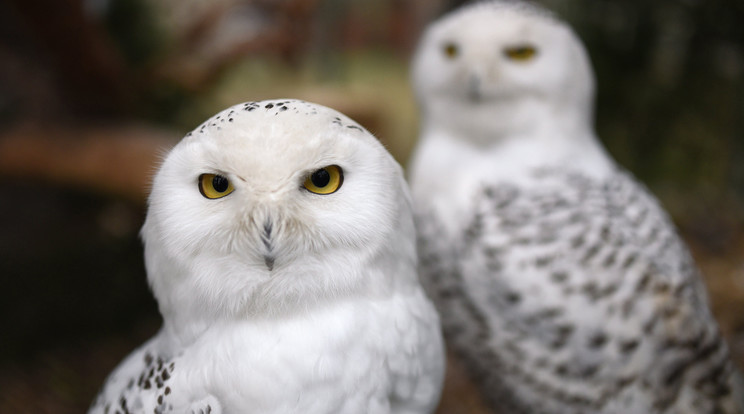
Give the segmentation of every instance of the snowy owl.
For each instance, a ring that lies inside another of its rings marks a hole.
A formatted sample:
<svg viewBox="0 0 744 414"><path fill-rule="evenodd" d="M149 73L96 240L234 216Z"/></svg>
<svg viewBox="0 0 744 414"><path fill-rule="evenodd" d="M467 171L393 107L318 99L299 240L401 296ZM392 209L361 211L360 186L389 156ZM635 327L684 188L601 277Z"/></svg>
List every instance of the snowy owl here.
<svg viewBox="0 0 744 414"><path fill-rule="evenodd" d="M410 177L418 229L422 281L439 308L448 344L461 356L489 404L499 413L738 413L736 372L708 306L705 290L691 257L666 214L649 192L609 158L593 132L593 74L585 49L569 27L546 11L528 3L492 1L469 5L434 22L426 29L412 62L412 80L422 112L422 136L411 160Z"/></svg>
<svg viewBox="0 0 744 414"><path fill-rule="evenodd" d="M437 313L418 281L414 224L407 187L400 167L372 135L342 114L325 107L296 100L273 100L241 104L228 108L200 125L169 152L153 181L147 216L142 231L148 280L165 323L159 333L127 357L108 378L89 413L135 412L140 413L431 413L440 395L444 368L443 342Z"/></svg>

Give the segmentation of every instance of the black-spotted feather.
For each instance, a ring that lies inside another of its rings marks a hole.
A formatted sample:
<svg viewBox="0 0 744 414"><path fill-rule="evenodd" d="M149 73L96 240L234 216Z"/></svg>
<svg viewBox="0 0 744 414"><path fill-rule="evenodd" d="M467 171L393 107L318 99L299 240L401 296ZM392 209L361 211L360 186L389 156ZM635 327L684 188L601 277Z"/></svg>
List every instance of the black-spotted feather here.
<svg viewBox="0 0 744 414"><path fill-rule="evenodd" d="M475 212L456 244L437 238L435 216L418 217L424 229L419 245L423 277L441 309L447 337L480 380L485 396L502 412L596 413L647 412L670 413L735 413L731 391L734 372L725 345L710 314L697 269L671 223L652 196L627 173L618 172L605 181L596 181L577 173L557 170L536 171L524 185L498 183L484 187L477 197Z"/></svg>

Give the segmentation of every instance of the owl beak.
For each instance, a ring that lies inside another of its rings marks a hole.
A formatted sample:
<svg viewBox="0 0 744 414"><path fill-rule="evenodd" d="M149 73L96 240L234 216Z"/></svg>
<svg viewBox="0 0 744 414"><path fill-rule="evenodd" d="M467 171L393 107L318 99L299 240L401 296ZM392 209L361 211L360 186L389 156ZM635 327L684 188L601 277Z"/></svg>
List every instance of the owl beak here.
<svg viewBox="0 0 744 414"><path fill-rule="evenodd" d="M481 88L481 77L477 74L471 74L468 79L467 88L467 95L470 100L475 103L479 102L482 98Z"/></svg>
<svg viewBox="0 0 744 414"><path fill-rule="evenodd" d="M264 255L264 261L266 266L269 271L272 271L274 266L274 262L275 260L273 256L268 255Z"/></svg>
<svg viewBox="0 0 744 414"><path fill-rule="evenodd" d="M273 224L271 220L266 220L263 226L263 231L261 235L261 239L265 248L265 252L263 256L265 264L269 271L273 270L275 259L274 255L272 254L273 250L272 237Z"/></svg>

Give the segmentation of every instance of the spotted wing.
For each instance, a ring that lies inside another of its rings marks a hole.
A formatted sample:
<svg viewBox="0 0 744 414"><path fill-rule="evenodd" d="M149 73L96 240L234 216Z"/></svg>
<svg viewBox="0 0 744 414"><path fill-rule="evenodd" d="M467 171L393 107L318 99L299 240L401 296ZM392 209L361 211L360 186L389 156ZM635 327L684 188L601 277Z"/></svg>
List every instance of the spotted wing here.
<svg viewBox="0 0 744 414"><path fill-rule="evenodd" d="M494 406L508 413L531 412L569 413L586 412L738 412L731 398L732 364L708 307L705 291L694 264L671 223L652 196L629 175L619 172L605 182L596 182L579 175L558 171L539 171L524 185L496 185L484 188L476 200L473 218L452 249L438 249L442 263L426 265L436 254L430 243L420 243L424 279L434 280L432 289L441 311L448 340L466 358Z"/></svg>
<svg viewBox="0 0 744 414"><path fill-rule="evenodd" d="M221 414L220 405L212 396L206 395L197 400L186 394L173 384L178 371L179 358L166 356L159 345L159 335L132 352L110 375L89 410L89 414L142 413L154 413L183 412L187 414Z"/></svg>

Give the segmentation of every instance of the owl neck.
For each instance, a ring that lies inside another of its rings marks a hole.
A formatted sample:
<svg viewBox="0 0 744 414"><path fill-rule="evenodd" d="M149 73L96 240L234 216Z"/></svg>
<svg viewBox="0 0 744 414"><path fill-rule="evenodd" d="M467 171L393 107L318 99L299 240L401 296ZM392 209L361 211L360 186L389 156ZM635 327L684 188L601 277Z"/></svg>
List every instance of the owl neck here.
<svg viewBox="0 0 744 414"><path fill-rule="evenodd" d="M464 113L462 117L452 115L443 117L431 111L425 119L419 144L409 164L410 178L415 200L427 200L419 205L428 205L439 215L448 219L444 221L445 231L456 235L466 223L461 220L469 214L474 194L482 189L483 184L523 184L536 169L551 168L569 169L600 181L614 173L616 167L599 142L587 117L580 114L572 114L562 117L558 111L551 111L544 107L534 106L494 111L494 109ZM442 180L442 174L432 172L448 172L447 180ZM453 117L460 118L453 123L447 120Z"/></svg>
<svg viewBox="0 0 744 414"><path fill-rule="evenodd" d="M521 172L536 168L557 166L576 169L599 179L613 170L614 164L601 145L594 132L592 121L592 111L590 106L571 103L562 106L540 99L521 99L517 102L506 100L475 104L465 104L453 112L453 105L431 106L427 109L422 132L422 140L437 140L442 142L442 147L451 149L448 161L441 161L456 166L458 158L478 160L493 178L503 177L508 180Z"/></svg>
<svg viewBox="0 0 744 414"><path fill-rule="evenodd" d="M477 102L467 101L434 101L425 110L425 130L437 131L466 140L479 147L483 148L506 145L512 140L533 141L537 144L545 140L564 140L593 139L592 107L588 104L583 105L570 102L563 103L544 100L539 96L524 96L519 99L495 99Z"/></svg>

